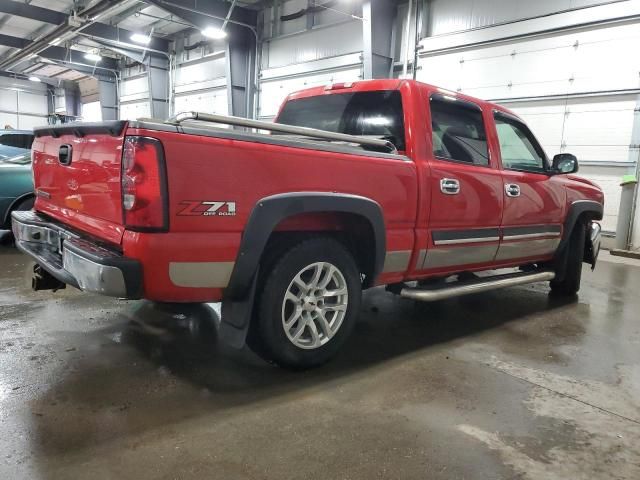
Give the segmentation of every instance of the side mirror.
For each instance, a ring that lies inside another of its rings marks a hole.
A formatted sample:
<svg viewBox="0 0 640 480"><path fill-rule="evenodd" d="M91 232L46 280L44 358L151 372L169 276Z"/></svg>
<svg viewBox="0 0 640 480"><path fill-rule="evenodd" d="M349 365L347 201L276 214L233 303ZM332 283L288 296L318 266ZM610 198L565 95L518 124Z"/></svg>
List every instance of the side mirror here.
<svg viewBox="0 0 640 480"><path fill-rule="evenodd" d="M556 154L553 158L552 167L554 173L561 174L567 174L574 173L578 171L578 161L576 156L572 154L567 153Z"/></svg>

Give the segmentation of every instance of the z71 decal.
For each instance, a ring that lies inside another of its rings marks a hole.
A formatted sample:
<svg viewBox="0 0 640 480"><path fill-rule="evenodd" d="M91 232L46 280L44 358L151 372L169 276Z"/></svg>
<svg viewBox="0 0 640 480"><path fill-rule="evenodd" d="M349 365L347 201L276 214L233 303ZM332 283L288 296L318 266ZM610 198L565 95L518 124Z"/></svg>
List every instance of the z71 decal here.
<svg viewBox="0 0 640 480"><path fill-rule="evenodd" d="M176 214L182 216L236 216L236 202L220 201L183 201L179 204L185 206Z"/></svg>

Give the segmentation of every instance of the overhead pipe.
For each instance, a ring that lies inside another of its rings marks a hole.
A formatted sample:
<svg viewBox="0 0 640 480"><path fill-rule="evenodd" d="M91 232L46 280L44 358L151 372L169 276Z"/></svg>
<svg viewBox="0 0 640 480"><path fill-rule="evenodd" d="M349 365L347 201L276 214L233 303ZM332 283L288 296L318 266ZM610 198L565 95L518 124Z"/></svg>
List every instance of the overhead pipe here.
<svg viewBox="0 0 640 480"><path fill-rule="evenodd" d="M221 29L223 31L225 30L227 23L228 23L233 11L236 4L236 0L232 0L231 6L230 7L225 18L222 26Z"/></svg>

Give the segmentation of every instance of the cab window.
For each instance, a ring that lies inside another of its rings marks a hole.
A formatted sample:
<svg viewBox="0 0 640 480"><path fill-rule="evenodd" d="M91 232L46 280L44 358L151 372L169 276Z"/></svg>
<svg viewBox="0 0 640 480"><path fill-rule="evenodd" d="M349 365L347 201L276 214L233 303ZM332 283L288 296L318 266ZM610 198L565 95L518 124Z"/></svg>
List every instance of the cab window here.
<svg viewBox="0 0 640 480"><path fill-rule="evenodd" d="M529 129L521 122L497 111L494 116L499 143L503 168L506 169L542 173L546 172L546 156L543 150Z"/></svg>
<svg viewBox="0 0 640 480"><path fill-rule="evenodd" d="M466 163L483 166L489 166L489 155L485 128L480 107L470 102L438 94L433 94L430 99L430 105L432 129L433 153L435 157L440 159Z"/></svg>
<svg viewBox="0 0 640 480"><path fill-rule="evenodd" d="M368 136L386 139L393 143L400 152L406 149L405 142L404 116L400 91L394 90L374 91L335 93L290 100L285 103L276 123L313 128L333 132L362 136Z"/></svg>

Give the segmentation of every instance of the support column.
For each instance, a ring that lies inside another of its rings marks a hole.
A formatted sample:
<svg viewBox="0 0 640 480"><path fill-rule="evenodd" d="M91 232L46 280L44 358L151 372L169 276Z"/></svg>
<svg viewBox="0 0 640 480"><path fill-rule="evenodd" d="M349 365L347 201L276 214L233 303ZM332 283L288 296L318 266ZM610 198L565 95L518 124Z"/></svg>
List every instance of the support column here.
<svg viewBox="0 0 640 480"><path fill-rule="evenodd" d="M396 6L389 0L365 0L363 4L363 63L364 79L392 78L393 57L392 48L392 35L396 14Z"/></svg>
<svg viewBox="0 0 640 480"><path fill-rule="evenodd" d="M629 151L628 161L635 162L635 172L636 179L639 179L640 173L640 94L636 98L636 104L634 110L634 117L632 129L632 136ZM636 184L634 195L634 201L633 210L629 220L631 224L630 227L630 249L635 250L640 249L640 187Z"/></svg>
<svg viewBox="0 0 640 480"><path fill-rule="evenodd" d="M118 116L117 90L115 80L98 79L99 95L102 117L103 120L117 120L119 115Z"/></svg>
<svg viewBox="0 0 640 480"><path fill-rule="evenodd" d="M255 87L254 83L255 55L255 37L249 29L228 24L228 41L226 53L226 72L228 103L228 110L230 115L248 118L252 118Z"/></svg>
<svg viewBox="0 0 640 480"><path fill-rule="evenodd" d="M151 117L163 120L167 119L169 115L169 63L167 57L153 55L149 55L146 62L147 67L150 107L150 113Z"/></svg>

